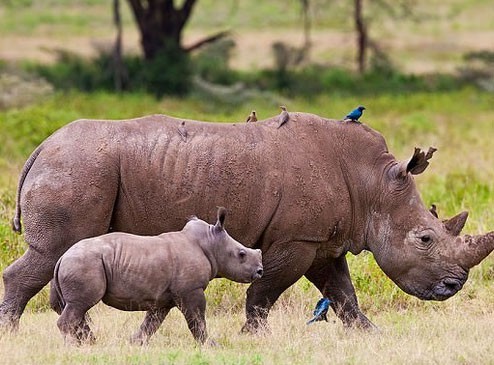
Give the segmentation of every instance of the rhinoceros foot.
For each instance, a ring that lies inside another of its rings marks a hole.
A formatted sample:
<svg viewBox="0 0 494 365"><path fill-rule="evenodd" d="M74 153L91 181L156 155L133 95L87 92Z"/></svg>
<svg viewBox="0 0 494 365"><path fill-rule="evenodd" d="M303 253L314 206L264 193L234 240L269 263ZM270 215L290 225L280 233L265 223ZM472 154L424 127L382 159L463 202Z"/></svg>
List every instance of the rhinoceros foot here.
<svg viewBox="0 0 494 365"><path fill-rule="evenodd" d="M255 335L266 335L271 333L270 329L265 319L261 319L258 318L254 319L248 319L241 329L241 333Z"/></svg>
<svg viewBox="0 0 494 365"><path fill-rule="evenodd" d="M19 324L20 315L17 311L9 309L5 302L0 305L0 334L8 332L15 332L18 330Z"/></svg>

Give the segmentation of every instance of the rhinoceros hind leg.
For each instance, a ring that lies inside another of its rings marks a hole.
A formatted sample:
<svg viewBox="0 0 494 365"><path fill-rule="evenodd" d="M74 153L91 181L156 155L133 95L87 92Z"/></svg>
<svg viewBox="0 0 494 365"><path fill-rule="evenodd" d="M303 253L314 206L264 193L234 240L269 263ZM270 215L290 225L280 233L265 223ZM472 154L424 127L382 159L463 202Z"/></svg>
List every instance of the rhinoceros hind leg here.
<svg viewBox="0 0 494 365"><path fill-rule="evenodd" d="M133 334L130 340L131 343L137 345L143 345L147 344L149 339L158 329L164 320L166 316L169 312L171 308L160 308L147 311L143 322L137 332Z"/></svg>
<svg viewBox="0 0 494 365"><path fill-rule="evenodd" d="M58 327L64 338L66 344L71 344L78 345L87 343L91 344L95 342L95 337L89 326L87 314L88 308L80 308L72 304L67 304L57 322Z"/></svg>
<svg viewBox="0 0 494 365"><path fill-rule="evenodd" d="M0 327L10 330L16 330L18 327L19 320L29 300L45 286L53 276L53 270L58 257L47 257L30 247L22 256L4 270L3 274L4 288L4 297L3 301L0 305Z"/></svg>
<svg viewBox="0 0 494 365"><path fill-rule="evenodd" d="M315 262L305 275L319 290L323 296L327 297L332 301L331 305L336 314L345 326L366 329L376 329L375 325L360 311L354 287L351 280L349 271L345 255L338 258Z"/></svg>
<svg viewBox="0 0 494 365"><path fill-rule="evenodd" d="M312 243L304 242L285 242L271 245L270 249L263 254L263 259L264 273L262 277L251 284L247 291L246 310L246 321L241 331L245 333L256 333L262 330L268 330L267 321L268 314L270 309L282 293L304 275L306 271L311 265L316 254L317 246Z"/></svg>

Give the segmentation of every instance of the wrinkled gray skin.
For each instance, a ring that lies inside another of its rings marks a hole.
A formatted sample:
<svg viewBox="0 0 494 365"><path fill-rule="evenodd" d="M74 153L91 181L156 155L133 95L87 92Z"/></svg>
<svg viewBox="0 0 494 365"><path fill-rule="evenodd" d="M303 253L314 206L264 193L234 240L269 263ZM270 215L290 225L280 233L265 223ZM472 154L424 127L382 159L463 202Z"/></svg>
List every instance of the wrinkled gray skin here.
<svg viewBox="0 0 494 365"><path fill-rule="evenodd" d="M157 236L142 236L117 232L82 240L71 247L58 261L55 267L50 300L52 307L61 315L57 324L65 338L71 343L95 342L87 321L86 312L101 300L107 305L126 311L147 310L144 321L137 332L131 338L133 343L144 344L156 332L171 308L177 306L182 312L195 339L203 344L207 337L205 317L206 302L204 292L210 280L216 277L223 277L246 284L260 278L263 272L261 250L247 248L229 236L224 229L225 209L220 207L216 224L212 225L193 217L180 232L163 233Z"/></svg>
<svg viewBox="0 0 494 365"><path fill-rule="evenodd" d="M62 128L42 143L26 163L20 177L18 205L13 227L20 231L19 219L21 211L29 250L4 271L5 295L0 311L2 321L15 326L28 300L51 279L56 260L73 244L81 239L114 231L151 235L181 229L183 217L194 214L211 220L210 206L225 206L231 211L230 234L248 246L262 249L264 276L250 285L247 294L245 331L255 331L264 324L270 308L284 291L304 275L329 299L336 314L347 326L372 327L371 322L360 312L345 257L346 252L357 254L364 250L371 251L382 270L404 291L425 300L443 300L455 294L466 281L469 269L488 255L494 247L494 232L477 236L459 236L468 214L462 213L448 221L441 221L425 208L416 189L413 176L425 170L430 156L418 150L409 161L398 161L390 154L382 135L364 125L331 120L307 113L290 113L288 122L278 129L278 116L257 123L227 124L186 121L187 140L177 132L183 121L159 114L121 122L86 120L76 121Z"/></svg>

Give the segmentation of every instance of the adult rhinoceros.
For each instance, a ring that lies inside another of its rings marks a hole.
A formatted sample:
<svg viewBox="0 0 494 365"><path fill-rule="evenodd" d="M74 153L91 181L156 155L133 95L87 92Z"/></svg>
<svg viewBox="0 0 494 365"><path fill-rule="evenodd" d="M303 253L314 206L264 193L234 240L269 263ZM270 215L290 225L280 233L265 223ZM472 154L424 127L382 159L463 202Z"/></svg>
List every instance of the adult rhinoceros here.
<svg viewBox="0 0 494 365"><path fill-rule="evenodd" d="M409 161L399 162L389 152L384 139L380 134L362 124L329 120L313 114L290 113L290 120L279 129L277 118L249 124L220 124L181 120L162 115L156 115L123 121L78 120L60 129L47 139L34 151L21 172L14 229L20 231L20 217L22 212L28 251L4 271L5 295L0 311L3 322L16 326L26 304L51 279L55 262L70 246L81 239L114 231L151 235L181 229L186 217L194 214L212 220L215 206L226 206L230 212L229 232L248 246L262 249L265 275L248 287L244 331L254 331L266 320L269 310L281 293L304 275L326 296L332 300L332 308L345 325L369 327L373 325L359 309L345 257L346 252L357 254L364 250L371 251L382 270L404 291L424 300L443 300L455 294L466 281L469 269L486 257L494 248L494 232L479 236L458 236L467 218L466 211L447 221L441 221L425 208L416 189L412 175L421 173L427 166L433 150L426 154L417 149Z"/></svg>

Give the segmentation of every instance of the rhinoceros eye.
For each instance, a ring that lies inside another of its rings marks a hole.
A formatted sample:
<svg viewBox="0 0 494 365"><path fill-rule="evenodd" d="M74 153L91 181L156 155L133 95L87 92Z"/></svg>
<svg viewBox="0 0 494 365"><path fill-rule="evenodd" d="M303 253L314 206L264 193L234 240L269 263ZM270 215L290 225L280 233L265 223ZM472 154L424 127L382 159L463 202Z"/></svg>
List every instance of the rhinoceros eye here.
<svg viewBox="0 0 494 365"><path fill-rule="evenodd" d="M246 251L242 249L239 251L239 256L241 259L245 258L246 254Z"/></svg>
<svg viewBox="0 0 494 365"><path fill-rule="evenodd" d="M432 240L431 236L427 235L424 235L420 237L420 240L425 244L429 244L433 241Z"/></svg>

